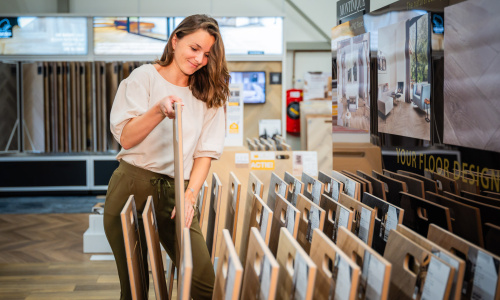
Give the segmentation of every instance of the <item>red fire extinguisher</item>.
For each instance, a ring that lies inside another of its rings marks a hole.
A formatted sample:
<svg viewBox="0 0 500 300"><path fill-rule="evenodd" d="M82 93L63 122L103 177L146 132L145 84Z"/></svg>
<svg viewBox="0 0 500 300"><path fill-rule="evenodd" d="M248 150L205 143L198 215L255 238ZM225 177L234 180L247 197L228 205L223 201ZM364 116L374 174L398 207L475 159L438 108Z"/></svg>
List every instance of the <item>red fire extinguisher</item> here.
<svg viewBox="0 0 500 300"><path fill-rule="evenodd" d="M303 101L303 89L291 89L287 91L286 97L287 109L287 119L286 128L288 133L300 135L300 109L299 102Z"/></svg>

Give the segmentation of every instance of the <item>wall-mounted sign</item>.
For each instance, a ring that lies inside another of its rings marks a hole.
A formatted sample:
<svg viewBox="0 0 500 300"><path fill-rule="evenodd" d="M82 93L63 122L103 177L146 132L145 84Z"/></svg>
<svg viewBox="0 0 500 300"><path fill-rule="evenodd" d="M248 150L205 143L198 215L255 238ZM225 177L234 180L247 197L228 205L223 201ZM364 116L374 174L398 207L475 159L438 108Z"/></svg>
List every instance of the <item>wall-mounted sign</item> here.
<svg viewBox="0 0 500 300"><path fill-rule="evenodd" d="M17 25L17 18L12 18L0 17L0 38L12 38L13 36L13 32L12 30L14 25Z"/></svg>
<svg viewBox="0 0 500 300"><path fill-rule="evenodd" d="M337 3L337 20L338 24L348 21L363 15L370 12L370 0L339 0Z"/></svg>

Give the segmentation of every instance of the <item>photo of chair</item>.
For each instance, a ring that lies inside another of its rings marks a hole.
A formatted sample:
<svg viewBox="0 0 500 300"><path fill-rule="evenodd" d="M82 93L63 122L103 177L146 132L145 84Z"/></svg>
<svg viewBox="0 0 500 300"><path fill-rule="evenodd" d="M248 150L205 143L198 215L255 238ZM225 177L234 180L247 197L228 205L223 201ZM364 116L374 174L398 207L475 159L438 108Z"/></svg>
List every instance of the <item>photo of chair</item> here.
<svg viewBox="0 0 500 300"><path fill-rule="evenodd" d="M424 99L430 99L430 84L426 82L422 82L420 83L414 84L413 89L411 95L411 101L422 110L425 111L424 103Z"/></svg>

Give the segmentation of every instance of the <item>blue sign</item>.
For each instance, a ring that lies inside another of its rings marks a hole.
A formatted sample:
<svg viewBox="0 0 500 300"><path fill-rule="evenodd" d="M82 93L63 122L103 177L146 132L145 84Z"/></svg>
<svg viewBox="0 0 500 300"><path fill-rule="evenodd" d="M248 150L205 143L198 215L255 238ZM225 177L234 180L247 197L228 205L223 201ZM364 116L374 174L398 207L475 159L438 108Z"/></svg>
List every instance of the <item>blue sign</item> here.
<svg viewBox="0 0 500 300"><path fill-rule="evenodd" d="M15 25L17 25L17 18L1 18L0 16L0 38L12 38L13 36L12 27Z"/></svg>

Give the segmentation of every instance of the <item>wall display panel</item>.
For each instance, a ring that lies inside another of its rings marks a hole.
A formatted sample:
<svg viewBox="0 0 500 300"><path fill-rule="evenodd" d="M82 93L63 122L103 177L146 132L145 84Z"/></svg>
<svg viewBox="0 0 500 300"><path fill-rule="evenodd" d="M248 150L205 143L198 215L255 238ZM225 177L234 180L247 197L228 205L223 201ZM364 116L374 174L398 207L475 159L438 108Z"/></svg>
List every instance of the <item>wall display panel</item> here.
<svg viewBox="0 0 500 300"><path fill-rule="evenodd" d="M347 129L355 129L367 133L370 129L370 33L360 35L337 42L337 106L338 104L337 124L333 123L333 131L343 131Z"/></svg>
<svg viewBox="0 0 500 300"><path fill-rule="evenodd" d="M235 71L230 73L230 83L235 84L243 84L243 98L244 104L261 104L266 102L266 71Z"/></svg>
<svg viewBox="0 0 500 300"><path fill-rule="evenodd" d="M378 122L378 131L408 137L425 140L430 140L431 91L430 28L430 15L427 14L378 29L377 69L378 73L377 100Z"/></svg>
<svg viewBox="0 0 500 300"><path fill-rule="evenodd" d="M87 18L83 17L32 17L24 16L22 17L0 17L0 55L87 55Z"/></svg>
<svg viewBox="0 0 500 300"><path fill-rule="evenodd" d="M0 93L1 97L0 122L0 147L0 152L9 151L15 151L19 150L18 140L19 130L17 95L17 82L16 78L18 75L17 65L10 63L0 63Z"/></svg>
<svg viewBox="0 0 500 300"><path fill-rule="evenodd" d="M500 67L500 38L498 30L500 23L500 19L496 16L500 10L500 3L496 0L479 0L477 1L467 1L445 8L445 25L444 80L444 126L443 139L444 143L491 151L500 152L500 102L497 97L500 91L498 68Z"/></svg>
<svg viewBox="0 0 500 300"><path fill-rule="evenodd" d="M93 17L94 43L94 54L99 55L160 55L162 54L168 39L168 17Z"/></svg>

